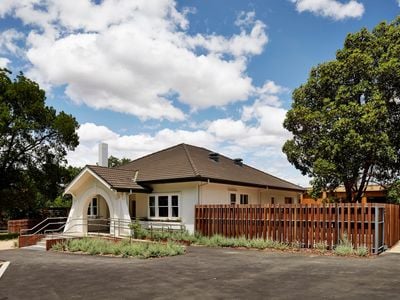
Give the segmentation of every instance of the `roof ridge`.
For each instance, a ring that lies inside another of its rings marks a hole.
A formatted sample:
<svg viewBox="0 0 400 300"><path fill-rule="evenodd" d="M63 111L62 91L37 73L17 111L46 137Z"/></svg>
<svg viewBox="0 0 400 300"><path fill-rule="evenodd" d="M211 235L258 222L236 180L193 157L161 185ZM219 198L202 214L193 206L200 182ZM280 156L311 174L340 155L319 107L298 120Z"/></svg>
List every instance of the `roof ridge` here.
<svg viewBox="0 0 400 300"><path fill-rule="evenodd" d="M112 168L117 169L123 169L122 167L129 165L138 160L148 157L152 156L159 153L164 152L177 147L181 145L184 145L184 143L180 143L164 149L158 150L160 151L153 152L143 156L137 158L123 165L115 167Z"/></svg>
<svg viewBox="0 0 400 300"><path fill-rule="evenodd" d="M188 150L186 146L187 145L183 143L182 145L183 147L190 164L193 170L195 175L198 176L200 175L194 163Z"/></svg>

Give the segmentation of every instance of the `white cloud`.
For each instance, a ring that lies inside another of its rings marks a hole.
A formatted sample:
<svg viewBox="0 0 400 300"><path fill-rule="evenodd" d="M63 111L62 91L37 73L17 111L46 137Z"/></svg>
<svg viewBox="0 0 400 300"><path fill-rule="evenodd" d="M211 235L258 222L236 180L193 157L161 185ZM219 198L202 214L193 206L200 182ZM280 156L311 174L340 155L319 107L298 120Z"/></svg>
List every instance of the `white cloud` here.
<svg viewBox="0 0 400 300"><path fill-rule="evenodd" d="M6 68L10 62L10 60L4 57L0 57L0 68Z"/></svg>
<svg viewBox="0 0 400 300"><path fill-rule="evenodd" d="M21 56L23 53L22 49L18 46L17 42L25 38L24 34L14 29L9 29L2 32L0 32L0 53L7 54L12 54L16 55Z"/></svg>
<svg viewBox="0 0 400 300"><path fill-rule="evenodd" d="M99 126L93 123L86 123L81 126L80 127L77 131L80 141L81 142L85 143L86 142L93 142L98 143L104 140L114 139L118 137L118 135L106 127L104 126Z"/></svg>
<svg viewBox="0 0 400 300"><path fill-rule="evenodd" d="M299 12L309 11L309 12L336 20L342 20L348 18L358 18L362 16L365 10L364 5L358 1L352 0L343 3L339 1L335 0L291 0L296 6L296 10Z"/></svg>
<svg viewBox="0 0 400 300"><path fill-rule="evenodd" d="M0 16L10 15L20 19L34 28L26 39L26 55L32 67L26 74L45 86L66 86L66 94L77 104L83 103L97 109L106 109L131 114L143 119L154 118L158 119L179 120L185 119L185 113L173 102L175 99L193 109L200 109L215 106L224 106L230 103L247 100L254 90L251 79L246 73L248 58L261 53L268 40L265 30L265 24L255 18L254 12L240 14L237 21L239 32L227 37L215 34L203 34L189 35L188 30L190 24L185 14L193 12L189 9L177 10L173 0L150 1L146 0L104 0L99 5L89 0L74 1L51 0L0 1Z"/></svg>
<svg viewBox="0 0 400 300"><path fill-rule="evenodd" d="M141 133L130 135L118 134L103 126L90 123L83 124L78 131L81 143L75 151L68 154L69 163L76 165L94 164L97 160L97 144L102 141L109 143L110 155L119 157L137 158L150 153L184 142L217 151L230 157L243 157L246 163L280 177L290 179L295 183L307 185L309 181L290 165L281 150L284 142L290 137L290 133L282 127L286 112L281 106L279 95L287 92L287 89L278 85L272 81L267 81L258 91L258 95L262 97L255 100L253 104L244 107L241 119L225 118L207 121L188 130L166 128L159 130L154 130L154 134ZM276 101L272 106L265 97L276 97Z"/></svg>

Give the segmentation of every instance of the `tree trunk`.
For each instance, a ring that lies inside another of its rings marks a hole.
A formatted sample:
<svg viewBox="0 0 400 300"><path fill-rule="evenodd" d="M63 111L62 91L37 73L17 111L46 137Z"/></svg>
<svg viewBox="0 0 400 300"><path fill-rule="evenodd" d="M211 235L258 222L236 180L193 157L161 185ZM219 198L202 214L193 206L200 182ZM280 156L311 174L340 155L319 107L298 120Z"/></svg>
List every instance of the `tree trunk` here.
<svg viewBox="0 0 400 300"><path fill-rule="evenodd" d="M353 200L353 190L352 192L353 183L349 182L345 182L344 184L345 188L346 198L346 202L352 202Z"/></svg>

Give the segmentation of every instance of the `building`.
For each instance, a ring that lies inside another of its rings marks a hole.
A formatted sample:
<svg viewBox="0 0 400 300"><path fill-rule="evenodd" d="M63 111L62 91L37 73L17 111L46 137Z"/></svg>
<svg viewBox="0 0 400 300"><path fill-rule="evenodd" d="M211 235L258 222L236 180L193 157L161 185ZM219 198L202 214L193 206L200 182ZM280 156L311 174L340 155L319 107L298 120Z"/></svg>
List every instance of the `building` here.
<svg viewBox="0 0 400 300"><path fill-rule="evenodd" d="M346 198L346 192L344 186L339 186L334 190L332 194L328 194L327 192L321 192L320 196L316 199L311 198L310 193L312 188L307 188L307 190L304 194L301 201L302 204L313 204L322 203L330 198L337 202L343 202ZM363 203L387 203L386 191L387 192L386 188L380 185L375 184L371 184L367 186L367 187L361 201Z"/></svg>
<svg viewBox="0 0 400 300"><path fill-rule="evenodd" d="M99 226L107 224L106 231L116 235L130 234L127 230L116 230L116 224L129 222L136 217L149 224L183 225L190 231L194 231L194 208L196 204L234 204L299 203L301 196L305 189L289 182L266 173L243 163L242 159L231 159L207 149L186 144L180 144L140 158L120 167L110 168L103 166L88 165L82 171L66 188L65 193L73 196L73 202L65 229L66 232L87 233L98 229L93 221L98 220ZM106 165L104 146L100 145L100 164ZM108 220L105 224L101 224L100 220Z"/></svg>

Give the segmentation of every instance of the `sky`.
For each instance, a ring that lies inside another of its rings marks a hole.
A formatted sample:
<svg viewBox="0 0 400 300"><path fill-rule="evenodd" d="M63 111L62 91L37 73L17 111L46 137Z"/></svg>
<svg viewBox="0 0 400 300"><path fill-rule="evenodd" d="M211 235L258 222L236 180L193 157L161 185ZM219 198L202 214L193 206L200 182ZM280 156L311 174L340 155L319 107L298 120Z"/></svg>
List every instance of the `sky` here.
<svg viewBox="0 0 400 300"><path fill-rule="evenodd" d="M311 67L335 58L336 51L342 47L346 35L364 27L371 29L381 21L393 21L400 12L400 0L228 0L105 0L101 1L77 0L0 0L0 67L6 67L16 75L21 71L28 77L36 81L47 93L47 105L73 115L79 123L80 145L67 155L68 163L77 167L98 162L98 143L105 142L109 144L109 155L133 159L181 143L186 143L207 148L233 158L243 158L244 163L303 186L309 186L309 179L289 164L281 149L285 141L292 137L282 126L286 112L291 108L291 92L306 81Z"/></svg>

